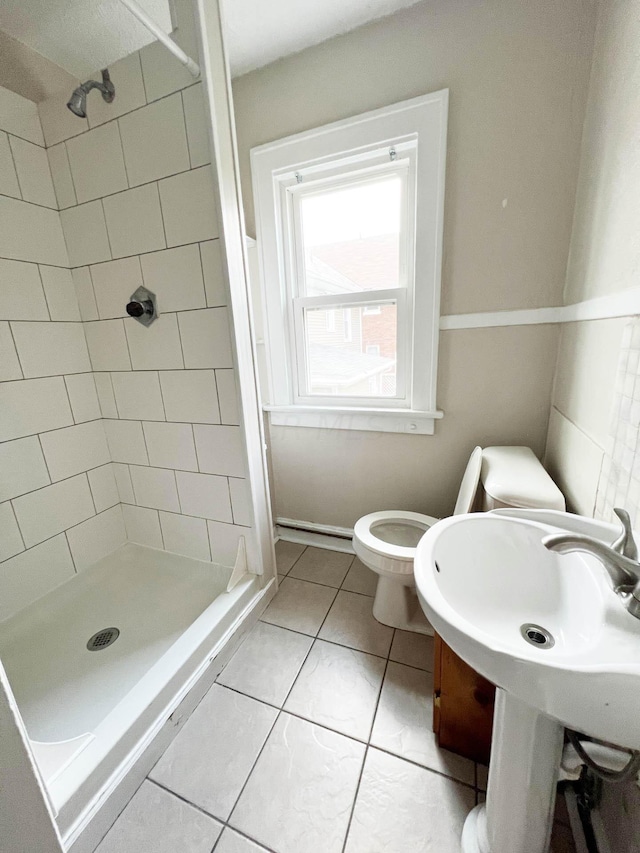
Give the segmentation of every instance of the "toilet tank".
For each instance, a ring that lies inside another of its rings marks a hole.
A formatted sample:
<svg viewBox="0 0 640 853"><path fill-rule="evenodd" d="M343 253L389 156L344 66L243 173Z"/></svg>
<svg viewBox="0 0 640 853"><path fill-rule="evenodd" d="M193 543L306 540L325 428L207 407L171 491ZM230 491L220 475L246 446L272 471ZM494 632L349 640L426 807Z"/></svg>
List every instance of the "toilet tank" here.
<svg viewBox="0 0 640 853"><path fill-rule="evenodd" d="M481 476L482 490L481 499L483 511L502 508L552 509L562 511L566 509L564 497L559 489L530 448L522 446L499 446L485 448L483 452Z"/></svg>

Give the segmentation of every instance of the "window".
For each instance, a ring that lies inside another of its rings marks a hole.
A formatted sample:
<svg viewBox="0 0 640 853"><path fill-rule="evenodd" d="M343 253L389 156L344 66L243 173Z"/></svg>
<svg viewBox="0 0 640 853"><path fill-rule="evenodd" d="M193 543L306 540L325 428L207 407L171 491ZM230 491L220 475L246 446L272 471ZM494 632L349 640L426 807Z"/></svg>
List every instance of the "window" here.
<svg viewBox="0 0 640 853"><path fill-rule="evenodd" d="M447 91L442 91L253 149L252 166L260 255L265 334L269 365L269 398L266 406L273 423L433 433L437 412L435 396L447 107Z"/></svg>

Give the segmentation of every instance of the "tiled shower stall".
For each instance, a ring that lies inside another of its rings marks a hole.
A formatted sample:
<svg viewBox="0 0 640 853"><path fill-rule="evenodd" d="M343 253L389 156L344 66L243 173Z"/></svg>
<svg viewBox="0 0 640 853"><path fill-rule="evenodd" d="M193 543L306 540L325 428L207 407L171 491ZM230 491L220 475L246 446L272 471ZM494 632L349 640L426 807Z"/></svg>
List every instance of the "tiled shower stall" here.
<svg viewBox="0 0 640 853"><path fill-rule="evenodd" d="M117 97L111 106L92 98L89 120L77 118L65 108L66 92L38 106L4 89L0 94L0 214L5 225L0 235L0 406L4 414L0 434L0 617L4 619L128 541L231 566L242 535L251 547L251 513L236 385L202 88L157 42L110 66ZM148 329L126 316L125 305L141 283L157 295L160 318ZM178 39L197 56L192 21L181 22Z"/></svg>

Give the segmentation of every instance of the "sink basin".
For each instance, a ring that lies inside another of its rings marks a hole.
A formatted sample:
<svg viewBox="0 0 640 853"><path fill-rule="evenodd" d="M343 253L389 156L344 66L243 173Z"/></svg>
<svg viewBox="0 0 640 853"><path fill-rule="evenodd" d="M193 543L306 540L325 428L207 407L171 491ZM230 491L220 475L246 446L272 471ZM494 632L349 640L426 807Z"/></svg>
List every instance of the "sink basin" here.
<svg viewBox="0 0 640 853"><path fill-rule="evenodd" d="M453 517L440 522L424 536L418 547L415 563L416 584L423 609L436 630L461 657L493 683L572 729L634 749L640 749L640 716L629 709L637 708L640 689L640 622L624 609L599 561L590 555L577 553L560 555L541 546L543 536L568 529L557 517L555 526L526 518L490 513ZM541 626L553 637L554 645L537 645L522 636L525 625ZM597 525L597 532L606 536L608 526Z"/></svg>
<svg viewBox="0 0 640 853"><path fill-rule="evenodd" d="M436 523L420 541L413 566L420 603L434 628L462 659L497 686L497 692L487 802L470 813L463 832L462 848L465 853L547 853L565 727L632 749L640 750L640 716L637 712L640 689L640 620L633 617L613 590L607 572L595 557L581 553L561 554L547 550L540 542L547 535L562 532L583 533L611 545L619 531L612 525L556 511L499 510L490 513L455 516Z"/></svg>

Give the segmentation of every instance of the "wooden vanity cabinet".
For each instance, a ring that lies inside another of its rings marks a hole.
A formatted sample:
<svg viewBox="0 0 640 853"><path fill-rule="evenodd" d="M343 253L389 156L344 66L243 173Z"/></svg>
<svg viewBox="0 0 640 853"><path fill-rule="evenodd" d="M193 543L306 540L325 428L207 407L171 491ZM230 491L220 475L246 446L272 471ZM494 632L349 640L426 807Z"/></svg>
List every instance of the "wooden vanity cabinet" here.
<svg viewBox="0 0 640 853"><path fill-rule="evenodd" d="M495 686L478 674L456 654L439 636L435 633L434 658L434 676L433 727L438 745L470 759L485 764L489 762L495 694Z"/></svg>

